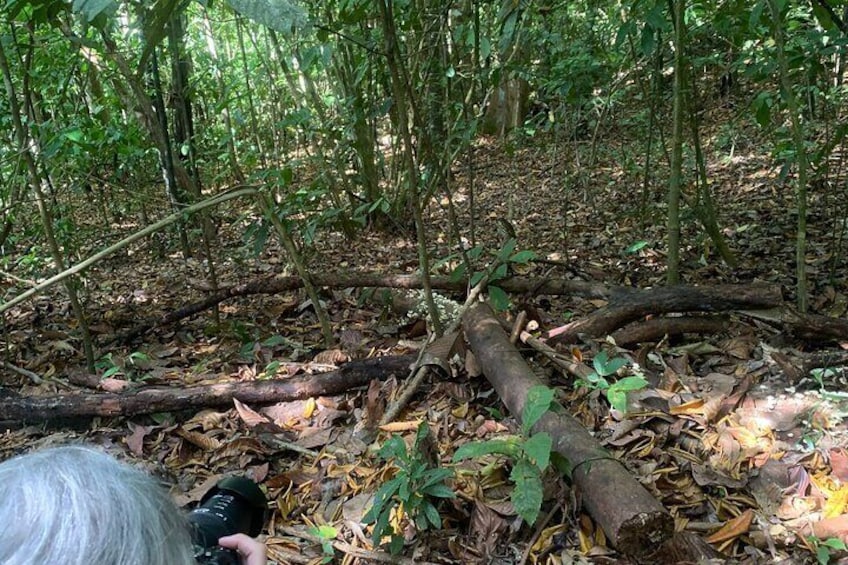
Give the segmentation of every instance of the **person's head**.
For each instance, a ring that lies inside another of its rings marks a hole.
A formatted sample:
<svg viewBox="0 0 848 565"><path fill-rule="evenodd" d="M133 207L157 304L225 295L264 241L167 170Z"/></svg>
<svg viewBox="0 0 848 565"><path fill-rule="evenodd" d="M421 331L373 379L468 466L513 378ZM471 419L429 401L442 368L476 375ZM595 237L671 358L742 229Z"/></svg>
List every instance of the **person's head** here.
<svg viewBox="0 0 848 565"><path fill-rule="evenodd" d="M65 446L32 452L0 463L0 565L52 564L75 565L186 565L194 563L190 533L185 516L150 476L92 448L77 446Z"/></svg>

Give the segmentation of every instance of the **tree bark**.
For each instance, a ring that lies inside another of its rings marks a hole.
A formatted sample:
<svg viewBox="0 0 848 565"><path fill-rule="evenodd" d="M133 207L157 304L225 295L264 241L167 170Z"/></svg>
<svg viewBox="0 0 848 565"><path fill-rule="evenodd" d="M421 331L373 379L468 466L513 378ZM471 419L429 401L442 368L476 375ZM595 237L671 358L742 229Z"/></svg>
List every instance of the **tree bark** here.
<svg viewBox="0 0 848 565"><path fill-rule="evenodd" d="M574 342L580 333L592 337L601 337L630 322L651 314L698 311L715 312L737 310L774 308L783 304L779 287L771 285L722 285L711 287L694 287L678 285L642 290L636 290L622 295L607 306L599 309L589 316L548 332L549 344Z"/></svg>
<svg viewBox="0 0 848 565"><path fill-rule="evenodd" d="M235 398L245 403L262 404L303 399L316 396L338 394L350 389L367 385L372 379L385 379L392 375L402 378L406 376L418 355L380 357L348 363L337 370L315 375L303 375L290 378L196 386L187 388L149 387L123 393L93 393L24 397L0 387L0 430L14 423L22 424L92 417L123 417L160 412L230 405Z"/></svg>
<svg viewBox="0 0 848 565"><path fill-rule="evenodd" d="M621 463L613 458L578 422L563 412L548 411L533 428L533 432L548 432L553 440L553 450L568 460L572 470L572 480L586 510L602 528L614 547L628 555L643 556L672 535L673 519L664 507L628 473ZM463 320L464 331L485 375L511 413L519 418L523 411L527 393L531 387L541 384L515 348L487 305L479 303L470 308Z"/></svg>
<svg viewBox="0 0 848 565"><path fill-rule="evenodd" d="M119 342L131 340L158 326L164 326L194 315L231 298L256 294L274 294L304 288L304 280L298 277L275 277L255 280L224 289L204 299L168 313L156 319L149 320L118 337ZM520 278L510 278L498 281L498 286L508 292L561 295L570 294L593 298L606 298L619 291L599 284L559 279L551 279L539 281ZM420 289L424 286L420 275L384 275L376 273L359 273L351 275L340 273L316 273L311 275L311 281L316 287L349 288L375 287L380 288ZM454 281L447 277L431 277L431 285L433 289L457 292L465 292L469 283L465 280Z"/></svg>

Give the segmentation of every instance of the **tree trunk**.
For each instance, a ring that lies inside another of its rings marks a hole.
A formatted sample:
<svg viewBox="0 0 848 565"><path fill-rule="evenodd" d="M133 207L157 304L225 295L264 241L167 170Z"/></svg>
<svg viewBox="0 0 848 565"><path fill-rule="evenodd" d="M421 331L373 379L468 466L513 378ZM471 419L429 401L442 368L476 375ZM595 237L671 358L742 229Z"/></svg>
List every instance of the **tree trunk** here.
<svg viewBox="0 0 848 565"><path fill-rule="evenodd" d="M671 285L679 283L680 277L680 206L682 175L683 126L684 90L684 23L685 0L670 0L670 4L673 8L674 34L674 84L673 123L671 167L670 173L668 197L667 236L668 253L667 260L667 284Z"/></svg>

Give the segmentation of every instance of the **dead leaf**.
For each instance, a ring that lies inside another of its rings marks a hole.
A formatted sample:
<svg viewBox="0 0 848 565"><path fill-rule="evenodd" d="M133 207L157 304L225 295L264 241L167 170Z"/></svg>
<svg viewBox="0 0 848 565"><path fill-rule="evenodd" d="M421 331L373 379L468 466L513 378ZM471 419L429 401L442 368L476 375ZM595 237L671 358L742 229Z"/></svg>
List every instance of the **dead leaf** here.
<svg viewBox="0 0 848 565"><path fill-rule="evenodd" d="M389 423L379 427L380 430L391 433L411 431L417 430L417 429L420 424L420 420L413 421L407 421L395 422Z"/></svg>
<svg viewBox="0 0 848 565"><path fill-rule="evenodd" d="M107 378L100 380L99 387L103 390L107 392L114 393L118 393L122 392L128 388L131 383L125 380L112 378Z"/></svg>
<svg viewBox="0 0 848 565"><path fill-rule="evenodd" d="M151 426L142 426L129 422L128 425L132 432L129 436L126 437L125 442L133 454L140 457L143 453L143 441L146 436L154 428Z"/></svg>
<svg viewBox="0 0 848 565"><path fill-rule="evenodd" d="M233 402L238 413L242 421L249 427L253 427L259 424L268 423L268 419L262 415L245 405L234 397Z"/></svg>
<svg viewBox="0 0 848 565"><path fill-rule="evenodd" d="M214 451L219 449L221 444L217 439L208 436L200 432L190 431L180 427L175 430L175 433L190 443L206 451Z"/></svg>
<svg viewBox="0 0 848 565"><path fill-rule="evenodd" d="M339 349L334 349L330 350L327 350L320 352L313 358L312 362L317 365L328 365L337 366L350 361L350 356L346 353Z"/></svg>
<svg viewBox="0 0 848 565"><path fill-rule="evenodd" d="M736 538L747 533L754 517L754 510L748 509L734 519L727 521L723 527L705 539L710 543L719 543Z"/></svg>

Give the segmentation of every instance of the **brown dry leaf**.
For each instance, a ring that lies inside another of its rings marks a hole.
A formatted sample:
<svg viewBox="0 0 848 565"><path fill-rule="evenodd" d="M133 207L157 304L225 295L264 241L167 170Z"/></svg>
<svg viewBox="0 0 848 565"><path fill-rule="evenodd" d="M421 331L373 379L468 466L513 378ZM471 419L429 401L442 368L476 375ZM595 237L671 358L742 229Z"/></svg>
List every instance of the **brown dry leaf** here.
<svg viewBox="0 0 848 565"><path fill-rule="evenodd" d="M373 425L379 422L385 410L385 401L381 394L382 385L377 379L373 379L370 383L366 394L365 405L365 418L369 425Z"/></svg>
<svg viewBox="0 0 848 565"><path fill-rule="evenodd" d="M251 428L259 424L268 423L269 421L267 418L250 408L234 397L233 402L238 413L242 421L250 428Z"/></svg>
<svg viewBox="0 0 848 565"><path fill-rule="evenodd" d="M137 456L141 456L143 453L143 441L146 435L154 428L150 426L143 426L137 425L131 422L127 423L132 432L125 440L132 453Z"/></svg>
<svg viewBox="0 0 848 565"><path fill-rule="evenodd" d="M346 353L339 349L334 349L330 350L326 350L318 353L313 359L312 363L319 365L332 365L336 366L350 361L350 356Z"/></svg>
<svg viewBox="0 0 848 565"><path fill-rule="evenodd" d="M188 430L181 427L175 430L175 433L190 443L206 451L214 451L219 449L221 444L217 439L208 436L202 433Z"/></svg>
<svg viewBox="0 0 848 565"><path fill-rule="evenodd" d="M391 433L411 431L417 430L417 429L421 422L420 420L415 420L413 421L409 421L393 422L379 427L380 430Z"/></svg>
<svg viewBox="0 0 848 565"><path fill-rule="evenodd" d="M670 408L669 413L672 415L700 415L705 402L703 398L698 398Z"/></svg>
<svg viewBox="0 0 848 565"><path fill-rule="evenodd" d="M483 545L483 554L490 554L495 548L499 535L508 528L508 522L500 515L485 504L478 501L474 505L472 512L470 524L470 532L471 536Z"/></svg>
<svg viewBox="0 0 848 565"><path fill-rule="evenodd" d="M247 453L261 454L265 453L265 449L262 443L254 438L242 437L228 442L220 446L213 457L214 460L218 460L233 456L240 456Z"/></svg>
<svg viewBox="0 0 848 565"><path fill-rule="evenodd" d="M753 510L748 509L734 519L727 521L723 527L705 539L710 543L719 543L733 539L748 532L754 516Z"/></svg>
<svg viewBox="0 0 848 565"><path fill-rule="evenodd" d="M114 393L119 393L125 390L130 386L130 382L125 380L112 378L104 378L99 383L99 387L103 390L107 392Z"/></svg>

